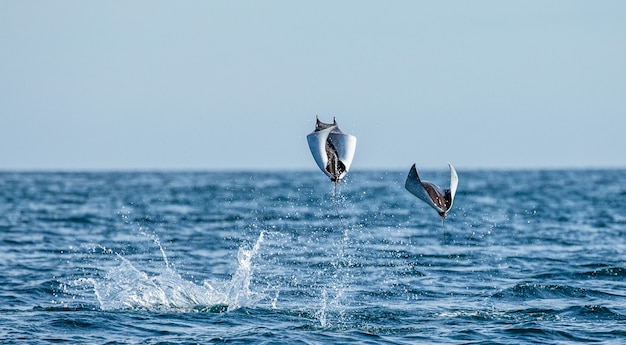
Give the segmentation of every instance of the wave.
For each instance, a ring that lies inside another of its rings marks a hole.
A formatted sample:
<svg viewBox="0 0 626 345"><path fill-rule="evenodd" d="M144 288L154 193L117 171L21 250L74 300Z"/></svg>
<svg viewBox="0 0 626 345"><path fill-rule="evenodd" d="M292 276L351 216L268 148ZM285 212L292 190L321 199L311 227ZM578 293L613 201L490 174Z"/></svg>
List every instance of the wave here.
<svg viewBox="0 0 626 345"><path fill-rule="evenodd" d="M600 297L613 296L610 294L595 290L569 286L570 285L548 284L526 283L521 283L491 295L495 298L520 299L544 299L567 298L581 298Z"/></svg>
<svg viewBox="0 0 626 345"><path fill-rule="evenodd" d="M614 311L607 307L599 305L583 305L581 306L573 306L565 309L560 312L562 315L569 316L573 318L582 319L580 318L591 320L626 320L626 316Z"/></svg>
<svg viewBox="0 0 626 345"><path fill-rule="evenodd" d="M579 273L578 276L582 278L592 278L613 279L620 280L626 278L626 269L622 267L612 266L606 266L604 267L599 267L592 270Z"/></svg>

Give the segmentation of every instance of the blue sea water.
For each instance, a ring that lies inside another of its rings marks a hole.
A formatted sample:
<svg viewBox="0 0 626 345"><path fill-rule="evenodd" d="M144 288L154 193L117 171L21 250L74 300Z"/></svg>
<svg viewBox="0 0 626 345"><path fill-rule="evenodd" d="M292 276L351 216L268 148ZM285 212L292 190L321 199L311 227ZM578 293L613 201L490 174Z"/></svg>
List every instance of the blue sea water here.
<svg viewBox="0 0 626 345"><path fill-rule="evenodd" d="M449 344L626 343L626 170L502 171L459 171L459 190L443 229L437 213L403 189L406 172L352 171L333 196L333 185L321 172L14 172L0 173L0 337L1 343L178 344L208 343L259 344L380 344L444 343ZM422 171L423 177L445 187L449 173L445 171Z"/></svg>

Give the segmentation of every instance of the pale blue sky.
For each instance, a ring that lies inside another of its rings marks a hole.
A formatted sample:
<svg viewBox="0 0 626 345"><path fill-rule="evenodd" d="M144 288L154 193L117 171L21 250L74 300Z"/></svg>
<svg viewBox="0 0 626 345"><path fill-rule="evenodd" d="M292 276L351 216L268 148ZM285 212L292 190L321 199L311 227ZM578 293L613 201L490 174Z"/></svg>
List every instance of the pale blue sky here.
<svg viewBox="0 0 626 345"><path fill-rule="evenodd" d="M353 169L407 170L414 161L421 167L445 169L450 161L459 169L496 168L626 167L626 1L111 1L7 1L0 1L0 169L317 169L304 138L313 130L316 115L328 122L335 115L343 131L359 137Z"/></svg>

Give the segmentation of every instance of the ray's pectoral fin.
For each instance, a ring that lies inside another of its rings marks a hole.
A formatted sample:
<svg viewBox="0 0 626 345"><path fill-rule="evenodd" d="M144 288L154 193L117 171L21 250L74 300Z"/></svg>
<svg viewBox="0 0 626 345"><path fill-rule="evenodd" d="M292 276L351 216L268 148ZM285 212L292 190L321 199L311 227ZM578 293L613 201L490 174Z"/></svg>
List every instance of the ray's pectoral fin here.
<svg viewBox="0 0 626 345"><path fill-rule="evenodd" d="M446 196L445 194L446 199L447 207L446 211L452 208L452 207L457 189L458 185L458 176L456 171L453 166L449 163L448 163L450 171L450 188L446 190Z"/></svg>
<svg viewBox="0 0 626 345"><path fill-rule="evenodd" d="M415 163L413 164L410 170L405 183L405 188L412 194L429 205L439 213L445 212L445 210L440 207L436 202L437 194L442 194L437 192L437 187L427 182L422 182L417 171Z"/></svg>
<svg viewBox="0 0 626 345"><path fill-rule="evenodd" d="M318 130L311 133L307 136L307 141L311 152L316 163L321 170L326 173L325 171L329 161L327 143L328 135L333 128L325 128L327 129Z"/></svg>

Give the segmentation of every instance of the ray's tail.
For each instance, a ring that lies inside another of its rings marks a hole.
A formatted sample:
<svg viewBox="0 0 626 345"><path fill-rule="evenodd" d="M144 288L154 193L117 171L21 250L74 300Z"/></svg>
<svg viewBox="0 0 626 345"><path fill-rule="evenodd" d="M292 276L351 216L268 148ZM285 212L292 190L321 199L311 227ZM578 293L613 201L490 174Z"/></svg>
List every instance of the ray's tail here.
<svg viewBox="0 0 626 345"><path fill-rule="evenodd" d="M445 218L442 218L442 228L443 240L444 245L445 243L446 238L445 225Z"/></svg>
<svg viewBox="0 0 626 345"><path fill-rule="evenodd" d="M336 215L340 220L342 227L343 225L343 219L339 210L339 202L337 194L337 188L338 182L334 182L333 193L333 202L335 210Z"/></svg>

